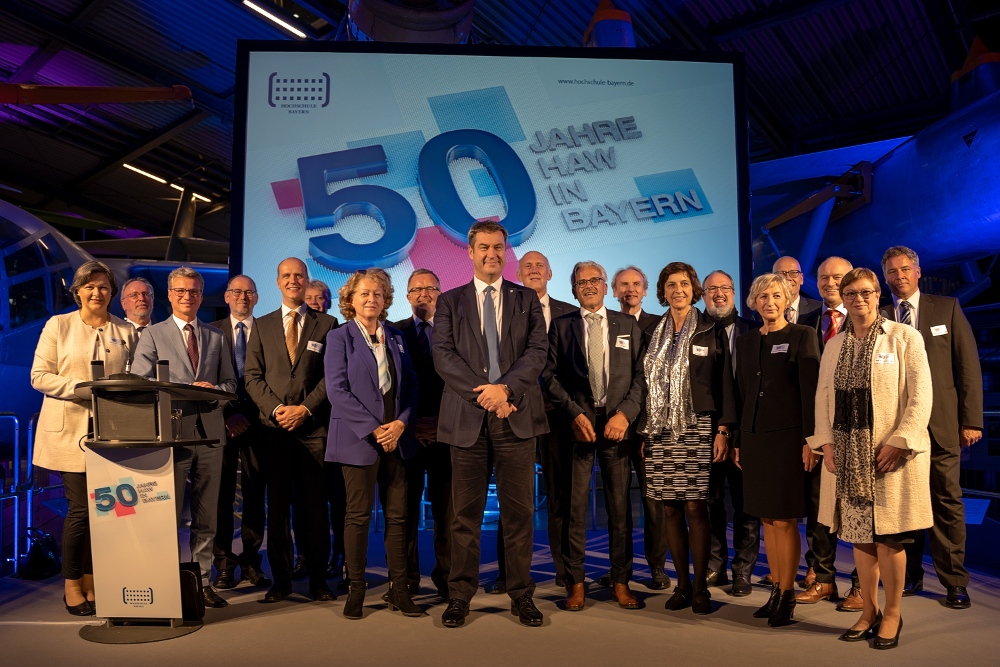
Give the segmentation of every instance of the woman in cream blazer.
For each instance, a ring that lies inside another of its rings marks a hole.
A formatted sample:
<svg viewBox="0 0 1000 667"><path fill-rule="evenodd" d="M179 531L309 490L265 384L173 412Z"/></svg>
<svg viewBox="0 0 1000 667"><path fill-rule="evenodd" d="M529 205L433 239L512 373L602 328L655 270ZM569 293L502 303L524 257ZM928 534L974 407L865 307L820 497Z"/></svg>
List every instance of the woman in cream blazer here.
<svg viewBox="0 0 1000 667"><path fill-rule="evenodd" d="M69 508L64 524L62 550L62 574L66 580L64 601L69 612L78 616L93 614L93 583L84 452L80 443L90 431L90 403L76 398L74 391L77 384L91 380L91 361L104 361L106 374L123 372L138 339L133 326L109 314L108 306L118 291L114 274L104 263L90 260L76 271L71 289L80 310L51 317L44 327L37 346L31 371L31 386L44 394L32 464L61 473Z"/></svg>
<svg viewBox="0 0 1000 667"><path fill-rule="evenodd" d="M912 541L912 532L933 525L929 483L930 443L928 428L932 403L931 377L921 333L908 325L885 320L878 314L879 286L875 273L861 267L846 274L839 289L850 316L848 326L828 343L823 353L816 396L815 434L807 439L810 448L824 456L818 521L830 527L841 540L852 542L865 606L861 620L839 638L845 641L860 641L875 637L874 648L895 648L902 625L899 611L905 572L904 543ZM885 608L879 611L877 593L880 577L886 596ZM845 484L856 490L870 486L870 500L844 489ZM871 362L865 365L866 344Z"/></svg>

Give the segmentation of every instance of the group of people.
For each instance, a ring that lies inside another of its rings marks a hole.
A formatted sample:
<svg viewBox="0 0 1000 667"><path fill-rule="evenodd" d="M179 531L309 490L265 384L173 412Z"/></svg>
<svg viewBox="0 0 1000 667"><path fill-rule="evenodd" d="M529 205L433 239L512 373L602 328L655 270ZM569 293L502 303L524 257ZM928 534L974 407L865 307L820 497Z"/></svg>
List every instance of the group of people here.
<svg viewBox="0 0 1000 667"><path fill-rule="evenodd" d="M678 580L665 608L710 614L710 587L728 584L725 488L735 510L731 595L749 595L763 525L771 593L756 615L775 627L790 623L797 604L839 599L833 563L838 538L855 546L852 590L838 608L863 614L840 638L891 649L901 632L900 598L921 589L924 530L931 527L932 555L950 607L969 607L964 556L964 518L958 476L959 447L974 444L982 430L982 383L974 337L956 300L919 293L919 257L907 247L889 248L881 265L893 302L880 310L880 281L873 272L832 256L816 272L822 303L799 294L805 276L794 258L784 257L751 284L747 305L755 319L737 316L733 278L716 270L700 281L692 265L674 261L662 269L655 286L663 317L641 310L650 283L638 267L620 269L609 282L621 312L607 310L608 274L596 261L578 261L569 277L577 307L547 294L552 272L543 254L529 251L518 260L518 285L503 278L508 234L501 224L484 220L467 235L474 280L445 293L432 270L414 270L405 289L413 316L391 325L386 319L395 294L387 272L372 267L352 274L338 293L342 323L328 313L333 295L297 258L285 259L276 269L281 309L254 318L258 294L252 277L234 276L224 294L231 316L210 325L197 320L204 284L197 271L181 267L167 278L172 318L151 325L152 285L139 278L126 282L121 297L127 321L108 314L117 287L114 274L99 261L79 268L72 289L80 310L51 318L42 333L32 369L33 386L45 394L33 463L62 473L69 507L62 543L67 610L80 616L94 613L83 455L76 443L88 430L89 407L72 393L97 358L111 374L125 369L152 379L158 360L169 360L173 380L230 391L239 398L225 405L182 403L184 437L218 439L220 444L175 448L178 513L190 479L191 559L200 564L206 605L226 606L218 592L243 580L266 589L265 603L290 596L298 568L315 600L335 599L325 580L343 569L344 617L362 618L369 529L376 490L383 510L389 608L410 617L426 614L413 600L421 582L417 540L425 482L434 526L433 585L447 605L441 620L447 628L463 625L479 583L481 525L491 479L495 478L499 510L497 578L487 592L508 594L512 613L526 626L541 626L531 574L536 457L541 462L556 583L566 588L565 610L586 609L585 523L595 458L600 468L608 526L610 570L596 580L624 610L641 606L629 587L633 574L631 478L636 471L644 512L645 555L655 591L670 588L664 564L669 549ZM233 554L233 501L238 469L242 469L242 554ZM801 518L807 518L807 575L796 595ZM260 566L266 515L271 581ZM882 609L876 595L880 579L887 595Z"/></svg>

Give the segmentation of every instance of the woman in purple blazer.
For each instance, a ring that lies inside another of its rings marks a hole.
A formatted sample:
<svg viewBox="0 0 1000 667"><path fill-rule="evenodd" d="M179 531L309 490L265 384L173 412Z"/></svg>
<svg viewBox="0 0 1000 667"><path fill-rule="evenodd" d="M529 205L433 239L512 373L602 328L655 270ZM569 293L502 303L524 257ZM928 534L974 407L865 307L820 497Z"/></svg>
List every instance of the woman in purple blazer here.
<svg viewBox="0 0 1000 667"><path fill-rule="evenodd" d="M386 524L384 540L390 579L389 610L400 610L406 616L423 616L423 610L412 602L407 586L405 540L406 500L406 481L402 459L412 457L419 445L410 429L415 421L418 396L417 378L406 350L402 332L383 323L394 294L389 277L382 269L371 268L353 274L339 292L339 305L346 324L328 333L325 360L325 380L331 408L326 460L341 463L346 490L345 554L350 582L350 594L344 608L344 616L351 619L361 619L366 585L364 579L370 521L377 484Z"/></svg>

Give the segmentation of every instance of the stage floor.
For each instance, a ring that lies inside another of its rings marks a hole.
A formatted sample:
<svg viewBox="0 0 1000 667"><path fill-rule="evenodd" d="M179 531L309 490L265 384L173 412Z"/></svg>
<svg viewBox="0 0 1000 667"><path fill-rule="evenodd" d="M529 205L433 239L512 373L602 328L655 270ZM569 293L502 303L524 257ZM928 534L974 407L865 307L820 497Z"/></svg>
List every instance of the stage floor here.
<svg viewBox="0 0 1000 667"><path fill-rule="evenodd" d="M874 653L869 644L837 642L837 636L859 616L835 611L832 602L798 606L795 625L773 630L750 614L767 599L767 589L757 586L748 598L727 596L728 587L712 589L714 613L699 618L688 610L669 612L662 607L670 591L654 592L645 587L649 574L642 556L642 531L636 531L635 592L644 608L624 611L611 601L610 591L590 584L587 608L574 614L558 608L565 591L556 587L544 531L536 531L533 575L538 585L534 599L546 618L542 628L522 627L510 612L509 598L479 593L472 602L472 612L463 628L446 630L439 619L444 609L427 575L417 602L430 613L424 618L406 618L388 611L381 598L387 587L380 533L373 533L368 562L384 566L370 568L364 619L351 622L341 616L346 593L333 602L317 603L306 598L307 582L295 582L296 595L274 606L259 603L264 591L244 585L221 594L231 603L227 609L208 609L203 629L191 635L166 642L131 646L90 644L77 636L81 626L96 620L76 621L64 611L60 577L43 582L27 582L8 577L0 580L0 661L4 666L125 664L207 666L282 664L295 665L495 665L523 667L534 665L775 665L793 662L811 666L877 661L881 664L987 665L1000 663L1000 578L974 572L969 589L974 607L958 611L944 607L944 592L927 561L924 593L903 600L904 626L898 650ZM587 572L591 580L607 569L607 534L600 531L588 533ZM496 574L495 531L483 531L482 584L488 584ZM838 587L846 595L853 561L849 547L841 544L838 553ZM421 553L424 572L432 566L431 532L421 531ZM756 577L766 572L763 554Z"/></svg>

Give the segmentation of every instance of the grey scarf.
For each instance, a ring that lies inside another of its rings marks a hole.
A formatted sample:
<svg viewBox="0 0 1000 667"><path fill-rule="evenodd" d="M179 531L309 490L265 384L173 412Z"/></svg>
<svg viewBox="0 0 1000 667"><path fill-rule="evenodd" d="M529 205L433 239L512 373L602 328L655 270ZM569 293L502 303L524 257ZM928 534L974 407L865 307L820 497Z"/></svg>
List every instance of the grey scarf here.
<svg viewBox="0 0 1000 667"><path fill-rule="evenodd" d="M697 424L691 396L689 353L692 339L698 324L698 311L692 307L681 328L675 344L673 334L673 320L668 310L655 329L644 359L644 366L648 387L646 406L646 421L639 430L644 435L658 434L664 427L668 427L676 437Z"/></svg>

